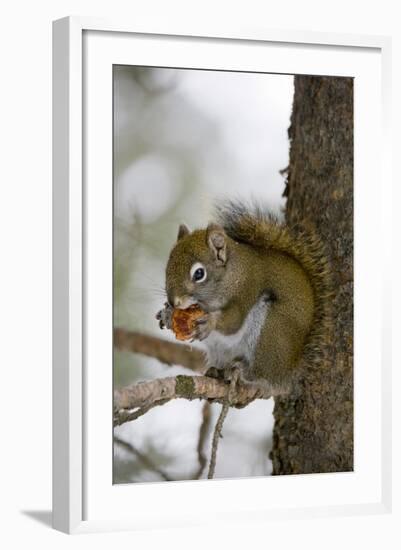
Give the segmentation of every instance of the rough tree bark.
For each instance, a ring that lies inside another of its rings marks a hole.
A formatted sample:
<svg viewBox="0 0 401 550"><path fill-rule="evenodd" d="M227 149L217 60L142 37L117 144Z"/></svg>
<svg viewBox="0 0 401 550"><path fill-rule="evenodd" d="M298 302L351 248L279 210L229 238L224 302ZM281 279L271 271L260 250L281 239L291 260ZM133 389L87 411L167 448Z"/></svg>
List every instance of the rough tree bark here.
<svg viewBox="0 0 401 550"><path fill-rule="evenodd" d="M349 471L353 469L353 104L353 79L344 78L297 76L295 80L294 104L289 131L290 143L290 160L285 194L287 198L286 219L292 222L300 219L315 227L327 246L332 267L335 294L333 299L334 321L333 332L328 336L324 359L319 366L306 365L290 397L276 399L274 411L275 423L271 456L274 475L318 472Z"/></svg>

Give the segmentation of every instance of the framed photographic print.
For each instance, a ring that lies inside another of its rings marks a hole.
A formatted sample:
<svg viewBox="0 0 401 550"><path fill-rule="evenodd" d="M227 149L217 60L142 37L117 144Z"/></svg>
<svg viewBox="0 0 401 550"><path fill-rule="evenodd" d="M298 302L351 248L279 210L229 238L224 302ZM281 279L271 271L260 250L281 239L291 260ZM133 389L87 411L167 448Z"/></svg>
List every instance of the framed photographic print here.
<svg viewBox="0 0 401 550"><path fill-rule="evenodd" d="M54 106L54 346L53 511L55 528L70 532L197 524L215 521L265 521L274 517L384 512L390 508L390 368L386 280L383 273L390 252L383 245L390 199L388 150L390 41L386 38L269 31L264 32L173 28L153 29L85 18L67 18L54 22L53 66Z"/></svg>

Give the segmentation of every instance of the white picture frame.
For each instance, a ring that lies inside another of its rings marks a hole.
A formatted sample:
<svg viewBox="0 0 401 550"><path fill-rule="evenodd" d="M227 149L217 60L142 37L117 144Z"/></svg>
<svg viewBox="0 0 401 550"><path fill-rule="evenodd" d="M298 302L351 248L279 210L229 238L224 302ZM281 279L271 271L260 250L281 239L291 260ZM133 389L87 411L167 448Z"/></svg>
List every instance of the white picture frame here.
<svg viewBox="0 0 401 550"><path fill-rule="evenodd" d="M390 252L380 235L390 233L388 212L391 207L391 185L389 152L391 40L387 37L342 35L324 33L254 29L203 29L174 26L144 28L137 24L78 17L69 17L54 22L53 33L53 386L53 526L67 533L199 524L215 521L266 521L270 518L373 513L385 513L391 510L391 463L390 459L391 385L389 287L387 277ZM356 299L368 301L370 309L362 309L354 327L361 346L356 348L355 410L356 466L353 473L286 476L280 478L125 485L115 492L110 486L112 443L107 451L107 430L112 431L111 390L112 384L110 346L111 303L109 294L100 308L102 319L94 320L93 306L94 296L105 288L111 288L111 234L109 222L102 223L111 195L111 111L104 110L112 95L107 83L110 63L149 64L197 67L207 49L208 68L249 68L251 47L256 54L252 59L254 70L268 47L272 54L268 72L302 73L314 66L313 73L354 76L361 84L371 82L370 96L356 93L356 142L356 234L362 253L355 259L370 269L375 295L362 279L356 279ZM380 250L381 260L375 268L369 261L369 244ZM100 235L107 252L98 253L93 245L94 231ZM97 178L99 194L95 201L90 184L91 178ZM98 86L96 97L89 102L86 87ZM357 361L366 364L363 388ZM94 338L102 340L102 349L92 353ZM142 504L123 515L127 502ZM377 152L377 165L372 166L369 152ZM368 125L362 115L370 107L371 119ZM103 267L101 280L94 281L92 274L99 271ZM369 223L369 214L376 219L375 233ZM95 451L99 457L96 463L89 458ZM358 183L362 177L367 183L363 190ZM303 54L297 61L293 54L297 50ZM92 376L95 361L97 365L96 376Z"/></svg>

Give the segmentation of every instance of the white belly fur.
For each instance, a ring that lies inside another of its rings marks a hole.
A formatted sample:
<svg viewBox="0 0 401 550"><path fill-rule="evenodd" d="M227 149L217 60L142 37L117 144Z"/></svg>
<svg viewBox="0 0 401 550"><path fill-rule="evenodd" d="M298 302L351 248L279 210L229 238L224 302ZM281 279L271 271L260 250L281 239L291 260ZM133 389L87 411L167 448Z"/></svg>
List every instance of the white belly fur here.
<svg viewBox="0 0 401 550"><path fill-rule="evenodd" d="M237 357L244 357L250 365L253 361L256 345L260 335L261 330L264 324L269 307L269 303L265 299L261 298L250 310L242 326L238 332L230 335L225 335L217 331L212 331L208 337L203 341L206 345L207 361L209 365L218 368L223 368L229 364Z"/></svg>

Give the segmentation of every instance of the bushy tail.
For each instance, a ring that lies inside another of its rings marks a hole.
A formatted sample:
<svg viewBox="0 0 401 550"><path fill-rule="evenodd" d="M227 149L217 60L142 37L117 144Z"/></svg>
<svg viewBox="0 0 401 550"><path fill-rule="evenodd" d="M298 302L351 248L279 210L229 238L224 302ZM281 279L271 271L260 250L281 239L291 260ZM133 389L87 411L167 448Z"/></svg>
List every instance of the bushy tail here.
<svg viewBox="0 0 401 550"><path fill-rule="evenodd" d="M283 222L275 215L255 204L249 205L234 201L228 201L216 206L216 218L231 238L236 241L250 244L255 247L274 250L287 254L298 261L309 277L313 288L315 300L315 311L312 329L304 349L304 358L308 361L314 361L321 356L323 345L327 340L332 318L330 305L333 297L330 266L323 242L313 230L304 228L301 223L291 226Z"/></svg>

